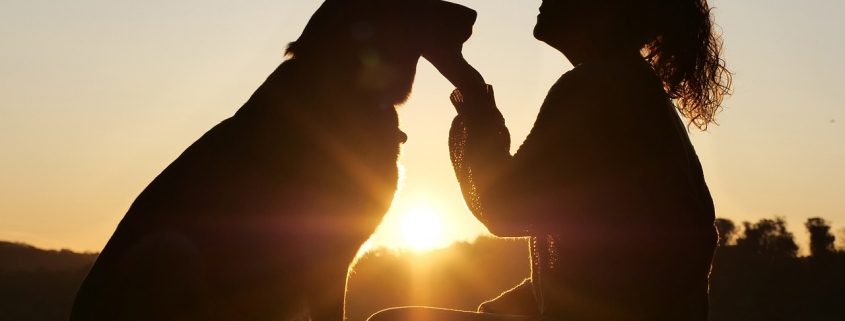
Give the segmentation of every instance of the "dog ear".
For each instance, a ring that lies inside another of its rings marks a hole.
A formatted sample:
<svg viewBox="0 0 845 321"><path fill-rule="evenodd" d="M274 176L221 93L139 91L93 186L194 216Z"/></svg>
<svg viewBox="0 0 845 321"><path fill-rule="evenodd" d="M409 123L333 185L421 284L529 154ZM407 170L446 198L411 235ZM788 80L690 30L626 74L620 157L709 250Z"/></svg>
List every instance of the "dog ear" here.
<svg viewBox="0 0 845 321"><path fill-rule="evenodd" d="M290 43L287 48L286 53L289 57L306 56L312 52L319 51L319 47L326 45L327 35L331 34L331 30L339 26L344 18L344 10L343 5L348 4L351 0L325 0L310 18L299 38L295 41Z"/></svg>

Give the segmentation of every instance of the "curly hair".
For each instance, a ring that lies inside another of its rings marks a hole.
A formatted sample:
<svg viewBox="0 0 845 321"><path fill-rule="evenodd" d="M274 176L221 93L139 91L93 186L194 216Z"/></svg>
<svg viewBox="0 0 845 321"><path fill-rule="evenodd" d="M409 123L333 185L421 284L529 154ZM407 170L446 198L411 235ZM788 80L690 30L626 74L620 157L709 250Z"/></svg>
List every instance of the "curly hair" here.
<svg viewBox="0 0 845 321"><path fill-rule="evenodd" d="M665 89L671 98L676 100L677 107L681 114L688 119L691 124L703 131L707 130L708 125L715 122L715 114L721 110L723 98L731 94L732 74L727 68L722 55L723 40L715 31L711 10L706 0L656 0L647 8L640 8L650 11L652 23L646 35L646 42L642 50L664 85Z"/></svg>

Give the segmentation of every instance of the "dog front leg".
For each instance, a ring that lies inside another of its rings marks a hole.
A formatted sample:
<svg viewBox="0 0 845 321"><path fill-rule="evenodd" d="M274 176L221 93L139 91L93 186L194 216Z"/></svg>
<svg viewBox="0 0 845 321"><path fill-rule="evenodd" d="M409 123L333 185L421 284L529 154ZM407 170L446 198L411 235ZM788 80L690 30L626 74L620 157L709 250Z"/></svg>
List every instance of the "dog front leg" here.
<svg viewBox="0 0 845 321"><path fill-rule="evenodd" d="M312 321L345 321L344 308L344 303L346 290L347 268L341 271L334 271L330 274L321 276L320 279L312 283L313 287L309 289L308 300L310 313Z"/></svg>

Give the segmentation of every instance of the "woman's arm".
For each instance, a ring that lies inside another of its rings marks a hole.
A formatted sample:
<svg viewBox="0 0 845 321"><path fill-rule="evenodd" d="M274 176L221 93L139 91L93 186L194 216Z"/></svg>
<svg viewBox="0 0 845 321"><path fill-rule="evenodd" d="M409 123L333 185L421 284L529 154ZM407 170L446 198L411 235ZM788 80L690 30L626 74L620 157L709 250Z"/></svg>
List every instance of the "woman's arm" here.
<svg viewBox="0 0 845 321"><path fill-rule="evenodd" d="M487 207L496 207L496 204L485 204L490 192L486 179L492 177L500 166L506 168L511 161L509 134L501 114L496 108L492 88L486 84L481 74L464 59L461 51L462 43L453 43L434 48L422 55L457 88L452 94L451 99L459 114L453 122L449 141L452 161L466 202L472 212L493 234L501 236L525 236L524 224L507 222L509 214L498 217L485 214ZM502 213L496 209L495 213Z"/></svg>
<svg viewBox="0 0 845 321"><path fill-rule="evenodd" d="M574 70L568 73L552 88L528 137L514 156L510 155L510 137L504 120L496 105L492 87L482 84L483 79L458 53L450 55L448 51L437 53L435 59L425 56L459 88L451 96L458 113L450 132L450 148L452 161L466 202L473 213L494 234L501 236L524 236L567 227L589 231L592 224L607 225L608 215L624 214L634 207L642 207L638 200L641 179L635 178L644 168L634 155L642 154L642 146L638 147L635 116L626 114L621 107L632 102L606 70Z"/></svg>
<svg viewBox="0 0 845 321"><path fill-rule="evenodd" d="M496 105L492 87L485 86L469 95L459 89L451 96L458 112L450 132L450 150L453 164L466 202L474 214L494 234L501 236L522 236L554 231L558 234L562 228L587 232L595 229L594 223L607 227L609 222L622 222L610 216L623 215L650 205L643 202L644 174L653 171L640 155L649 148L640 142L636 118L623 112L624 96L608 82L596 78L595 74L576 71L567 74L552 88L529 135L514 155L510 154L510 137L504 120Z"/></svg>
<svg viewBox="0 0 845 321"><path fill-rule="evenodd" d="M496 106L492 87L485 84L482 76L463 57L458 48L443 48L423 55L457 88L450 97L458 113L452 124L449 142L452 162L466 203L476 217L495 235L507 237L515 237L526 236L531 224L528 213L531 209L526 208L521 212L518 204L525 202L525 191L519 189L526 186L519 181L527 175L521 174L514 157L510 153L510 136L503 117Z"/></svg>
<svg viewBox="0 0 845 321"><path fill-rule="evenodd" d="M486 85L472 94L464 95L460 89L453 91L451 99L459 113L453 122L449 137L450 155L465 201L474 215L494 234L500 236L526 236L529 223L521 219L519 213L509 213L501 208L515 193L506 186L514 186L502 180L508 180L513 176L505 174L512 172L514 163L513 158L510 154L510 136L502 116L495 104L492 87Z"/></svg>

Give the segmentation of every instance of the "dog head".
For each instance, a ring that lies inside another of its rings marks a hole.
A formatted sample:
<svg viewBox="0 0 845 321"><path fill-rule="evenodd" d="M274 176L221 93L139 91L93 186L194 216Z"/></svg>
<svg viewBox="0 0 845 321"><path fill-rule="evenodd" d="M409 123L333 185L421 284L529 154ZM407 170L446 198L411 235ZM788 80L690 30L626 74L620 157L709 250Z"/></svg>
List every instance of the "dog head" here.
<svg viewBox="0 0 845 321"><path fill-rule="evenodd" d="M301 37L288 46L288 55L298 60L306 60L332 74L352 76L354 88L378 95L387 103L396 104L406 100L410 92L419 58L424 51L446 41L465 41L471 34L476 15L474 10L452 3L439 0L326 0L309 21Z"/></svg>

